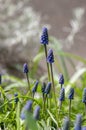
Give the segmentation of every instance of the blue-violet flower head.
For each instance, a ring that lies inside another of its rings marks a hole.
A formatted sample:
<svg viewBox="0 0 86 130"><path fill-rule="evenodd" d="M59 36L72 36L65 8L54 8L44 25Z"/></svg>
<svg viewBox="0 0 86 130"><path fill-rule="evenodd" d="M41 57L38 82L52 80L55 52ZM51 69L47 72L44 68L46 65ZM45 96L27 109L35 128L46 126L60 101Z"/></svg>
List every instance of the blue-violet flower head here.
<svg viewBox="0 0 86 130"><path fill-rule="evenodd" d="M45 92L46 84L47 83L43 82L41 90L44 95Z"/></svg>
<svg viewBox="0 0 86 130"><path fill-rule="evenodd" d="M49 63L53 63L54 62L54 58L53 51L52 49L49 49L47 59L48 64Z"/></svg>
<svg viewBox="0 0 86 130"><path fill-rule="evenodd" d="M60 85L64 84L64 78L63 74L60 73L59 76L59 84L62 84Z"/></svg>
<svg viewBox="0 0 86 130"><path fill-rule="evenodd" d="M23 67L23 71L24 73L28 73L29 69L28 71L28 67L27 63L24 63Z"/></svg>
<svg viewBox="0 0 86 130"><path fill-rule="evenodd" d="M46 45L44 44L48 44L48 40L49 42L48 37L48 31L46 27L43 27L42 32L42 34L40 38L40 43Z"/></svg>
<svg viewBox="0 0 86 130"><path fill-rule="evenodd" d="M61 130L69 130L69 119L70 118L66 117L64 119L63 125L63 129Z"/></svg>
<svg viewBox="0 0 86 130"><path fill-rule="evenodd" d="M82 118L81 114L78 114L76 117L75 127L74 130L81 130Z"/></svg>
<svg viewBox="0 0 86 130"><path fill-rule="evenodd" d="M60 93L59 101L64 101L65 99L65 89L63 88L61 88Z"/></svg>
<svg viewBox="0 0 86 130"><path fill-rule="evenodd" d="M32 93L35 93L37 90L37 86L38 88L39 81L36 81L36 82L33 88L32 89Z"/></svg>
<svg viewBox="0 0 86 130"><path fill-rule="evenodd" d="M51 82L48 82L48 83L45 89L45 93L48 94L50 93L51 87Z"/></svg>
<svg viewBox="0 0 86 130"><path fill-rule="evenodd" d="M33 103L32 100L31 100L27 101L27 102L23 108L21 112L21 115L20 116L23 121L26 117L26 113L24 112L31 112L32 104Z"/></svg>
<svg viewBox="0 0 86 130"><path fill-rule="evenodd" d="M70 88L70 91L68 97L70 100L73 99L74 99L74 88Z"/></svg>
<svg viewBox="0 0 86 130"><path fill-rule="evenodd" d="M33 114L34 119L39 120L40 112L40 106L36 106L36 107Z"/></svg>

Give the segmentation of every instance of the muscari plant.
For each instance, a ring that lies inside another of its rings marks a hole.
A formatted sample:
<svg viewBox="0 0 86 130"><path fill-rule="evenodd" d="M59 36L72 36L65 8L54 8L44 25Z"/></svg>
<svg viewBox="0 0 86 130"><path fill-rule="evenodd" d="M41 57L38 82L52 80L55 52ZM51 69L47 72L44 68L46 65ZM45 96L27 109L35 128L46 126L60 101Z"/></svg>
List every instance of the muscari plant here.
<svg viewBox="0 0 86 130"><path fill-rule="evenodd" d="M1 113L0 120L0 126L1 130L9 129L9 130L13 129L14 130L43 130L69 130L85 130L86 128L86 102L86 88L84 88L83 92L82 103L83 101L85 107L81 114L76 114L78 113L73 110L74 108L74 107L72 102L73 98L76 103L74 96L75 96L74 93L75 92L74 88L70 88L69 93L65 93L66 87L64 87L64 78L63 74L60 73L58 83L56 86L54 78L53 65L55 60L54 57L53 51L51 48L47 53L47 46L49 42L48 33L48 31L46 27L44 27L42 31L42 34L40 39L40 43L44 45L45 51L45 55L47 66L48 76L48 80L44 81L44 82L39 84L39 82L37 79L34 85L33 84L29 77L30 77L29 72L28 64L26 62L23 66L23 71L26 76L27 84L27 89L28 87L26 94L22 94L18 92L16 92L14 93L14 97L9 99L5 93L5 92L2 86L1 86L0 87L1 97L2 100L3 98L3 104L0 105L0 115ZM37 91L42 94L39 96L39 100L38 98L36 98L35 94ZM6 120L5 115L2 119L1 116L3 117L4 113L5 113L8 120ZM0 84L1 85L2 81L1 82L2 76L1 74L0 77ZM60 84L60 88L59 90L59 86L58 84ZM76 122L75 119L75 115L76 117ZM66 109L62 109L65 108L66 106ZM11 119L11 120L8 119L12 118ZM64 105L63 103L64 100ZM78 112L78 107L77 110ZM66 101L66 105L65 103ZM67 107L68 105L68 109ZM6 110L6 114L5 112ZM61 111L61 115L60 113ZM84 127L83 125L84 123Z"/></svg>
<svg viewBox="0 0 86 130"><path fill-rule="evenodd" d="M44 44L45 54L46 59L47 59L47 46L49 42L48 31L49 30L45 27L43 27L42 32L40 39L40 42L43 46ZM50 76L49 65L47 61L46 61L48 74L48 79L50 82Z"/></svg>
<svg viewBox="0 0 86 130"><path fill-rule="evenodd" d="M35 83L34 87L32 89L32 95L34 99L35 92L36 93L39 82L38 79Z"/></svg>
<svg viewBox="0 0 86 130"><path fill-rule="evenodd" d="M74 98L74 88L70 88L68 97L69 101L69 119L71 115L70 116L71 112L71 103Z"/></svg>

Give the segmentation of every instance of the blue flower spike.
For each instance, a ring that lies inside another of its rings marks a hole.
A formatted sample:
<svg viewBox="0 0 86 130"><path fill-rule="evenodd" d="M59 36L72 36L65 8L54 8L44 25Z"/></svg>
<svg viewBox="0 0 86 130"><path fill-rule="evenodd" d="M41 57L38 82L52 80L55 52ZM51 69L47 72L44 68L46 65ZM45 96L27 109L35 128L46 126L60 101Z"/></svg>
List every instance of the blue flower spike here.
<svg viewBox="0 0 86 130"><path fill-rule="evenodd" d="M54 62L54 58L53 51L52 49L49 49L47 58L47 62L51 64Z"/></svg>
<svg viewBox="0 0 86 130"><path fill-rule="evenodd" d="M43 82L41 90L44 95L45 92L46 84L47 83Z"/></svg>
<svg viewBox="0 0 86 130"><path fill-rule="evenodd" d="M40 106L36 106L35 110L34 111L33 116L35 120L39 120L40 112Z"/></svg>
<svg viewBox="0 0 86 130"><path fill-rule="evenodd" d="M63 125L63 129L61 130L69 130L69 123L70 125L69 119L70 118L66 117L64 119Z"/></svg>
<svg viewBox="0 0 86 130"><path fill-rule="evenodd" d="M48 44L49 40L48 39L48 31L46 27L43 27L42 30L42 34L40 38L40 43L45 45Z"/></svg>
<svg viewBox="0 0 86 130"><path fill-rule="evenodd" d="M27 74L29 72L27 63L24 63L23 68L23 72Z"/></svg>
<svg viewBox="0 0 86 130"><path fill-rule="evenodd" d="M26 119L26 112L31 112L33 102L31 101L33 100L28 100L24 107L23 108L21 112L21 115L20 116L22 120Z"/></svg>
<svg viewBox="0 0 86 130"><path fill-rule="evenodd" d="M63 85L64 83L64 78L63 74L60 73L59 76L59 84Z"/></svg>
<svg viewBox="0 0 86 130"><path fill-rule="evenodd" d="M76 117L75 127L74 130L81 130L82 118L81 114L78 114Z"/></svg>
<svg viewBox="0 0 86 130"><path fill-rule="evenodd" d="M68 94L68 99L73 100L74 98L74 88L70 88L69 95Z"/></svg>
<svg viewBox="0 0 86 130"><path fill-rule="evenodd" d="M65 89L63 88L61 88L60 93L59 101L61 101L61 102L65 100Z"/></svg>
<svg viewBox="0 0 86 130"><path fill-rule="evenodd" d="M50 93L51 87L51 82L48 82L48 83L45 89L45 93L46 95Z"/></svg>
<svg viewBox="0 0 86 130"><path fill-rule="evenodd" d="M28 90L29 88L30 95L32 95L30 85L29 77L28 72L29 72L28 65L27 63L24 63L23 68L23 72L25 73L28 85Z"/></svg>
<svg viewBox="0 0 86 130"><path fill-rule="evenodd" d="M37 86L38 88L39 81L37 80L33 88L32 89L33 97L35 93L37 90Z"/></svg>

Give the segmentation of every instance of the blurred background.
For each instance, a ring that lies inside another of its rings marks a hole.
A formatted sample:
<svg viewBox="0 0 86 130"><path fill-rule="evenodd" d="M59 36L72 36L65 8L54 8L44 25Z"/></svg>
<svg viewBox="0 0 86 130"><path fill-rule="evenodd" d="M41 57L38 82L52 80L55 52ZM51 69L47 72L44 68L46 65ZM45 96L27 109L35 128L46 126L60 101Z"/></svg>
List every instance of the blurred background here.
<svg viewBox="0 0 86 130"><path fill-rule="evenodd" d="M0 0L0 73L4 74L8 73L22 77L22 66L24 62L29 62L29 66L33 68L32 65L34 60L32 60L38 53L40 49L40 36L42 29L43 26L46 26L49 30L49 36L52 36L51 41L53 45L56 45L52 48L56 51L61 52L68 52L64 55L67 56L67 60L65 62L65 58L63 53L58 53L62 59L60 61L61 64L66 67L65 69L69 71L71 76L75 71L75 70L79 69L84 66L85 66L86 62L85 60L86 56L85 54L86 48L85 42L86 40L86 1L84 0L31 0ZM42 61L42 63L39 63L39 70L37 71L37 75L41 75L42 73L46 72L46 66L45 66L41 64L45 62ZM64 72L60 68L59 72Z"/></svg>

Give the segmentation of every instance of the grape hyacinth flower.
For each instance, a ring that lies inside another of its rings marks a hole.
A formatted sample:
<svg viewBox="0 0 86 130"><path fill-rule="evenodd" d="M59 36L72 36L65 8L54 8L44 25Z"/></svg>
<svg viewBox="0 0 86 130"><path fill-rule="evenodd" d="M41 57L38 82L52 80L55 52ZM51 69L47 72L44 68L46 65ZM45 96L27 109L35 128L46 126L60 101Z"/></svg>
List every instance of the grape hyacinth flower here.
<svg viewBox="0 0 86 130"><path fill-rule="evenodd" d="M36 81L36 82L33 88L32 87L33 98L35 93L37 90L37 86L38 88L39 81Z"/></svg>
<svg viewBox="0 0 86 130"><path fill-rule="evenodd" d="M42 32L41 38L40 39L40 43L43 44L48 44L48 40L49 42L48 37L48 31L46 27L43 27Z"/></svg>
<svg viewBox="0 0 86 130"><path fill-rule="evenodd" d="M47 58L47 62L51 64L54 62L54 58L53 51L52 49L49 49Z"/></svg>
<svg viewBox="0 0 86 130"><path fill-rule="evenodd" d="M27 102L23 108L21 112L21 115L20 116L23 121L26 117L26 112L31 112L32 104L33 104L32 100L31 100L27 101Z"/></svg>
<svg viewBox="0 0 86 130"><path fill-rule="evenodd" d="M45 91L46 85L46 84L47 83L43 82L41 90L43 95L43 99L44 97Z"/></svg>
<svg viewBox="0 0 86 130"><path fill-rule="evenodd" d="M63 88L60 90L60 94L59 101L61 101L61 102L65 100L65 89Z"/></svg>
<svg viewBox="0 0 86 130"><path fill-rule="evenodd" d="M24 73L28 73L29 72L27 63L24 63L23 67L23 71Z"/></svg>
<svg viewBox="0 0 86 130"><path fill-rule="evenodd" d="M55 101L56 111L57 111L57 99L56 100L55 85L54 85L53 67L52 67L52 63L54 62L54 55L53 55L53 50L52 49L49 49L49 51L48 51L47 61L49 64L50 65L51 79L52 80L52 92L53 92L54 100ZM57 118L57 117L56 117ZM58 120L58 119L57 120Z"/></svg>
<svg viewBox="0 0 86 130"><path fill-rule="evenodd" d="M70 118L71 110L71 102L74 98L74 88L70 88L70 91L68 96L69 102L69 116Z"/></svg>
<svg viewBox="0 0 86 130"><path fill-rule="evenodd" d="M70 88L70 93L69 91L68 99L72 100L73 98L74 100L74 88Z"/></svg>
<svg viewBox="0 0 86 130"><path fill-rule="evenodd" d="M62 86L64 83L64 78L63 74L60 73L59 76L59 84L61 84L61 89L62 87Z"/></svg>
<svg viewBox="0 0 86 130"><path fill-rule="evenodd" d="M81 130L82 118L82 117L79 113L76 117L75 127L74 130Z"/></svg>
<svg viewBox="0 0 86 130"><path fill-rule="evenodd" d="M47 87L46 85L45 91L44 104L44 110L45 108L45 104L47 98L47 109L48 107L48 97L47 97L49 93L50 95L51 87L51 82L48 82Z"/></svg>
<svg viewBox="0 0 86 130"><path fill-rule="evenodd" d="M48 36L48 31L46 27L43 27L42 32L40 39L40 43L44 45L45 52L46 60L47 58L47 46L45 45L47 45L49 41ZM49 65L46 61L48 73L48 79L50 82L50 76Z"/></svg>
<svg viewBox="0 0 86 130"><path fill-rule="evenodd" d="M59 102L60 100L59 104L60 102L59 107L58 116L60 114L61 106L62 108L62 103L65 99L65 89L63 88L62 87L60 91Z"/></svg>
<svg viewBox="0 0 86 130"><path fill-rule="evenodd" d="M18 93L15 93L14 95L15 99L14 100L16 104L17 104L19 100L18 95Z"/></svg>
<svg viewBox="0 0 86 130"><path fill-rule="evenodd" d="M39 120L40 112L40 106L36 106L35 110L34 111L33 116L35 120Z"/></svg>
<svg viewBox="0 0 86 130"><path fill-rule="evenodd" d="M68 117L67 116L64 120L63 125L63 129L61 130L69 130L69 128L70 122Z"/></svg>
<svg viewBox="0 0 86 130"><path fill-rule="evenodd" d="M48 82L48 83L45 89L45 94L49 94L51 89L51 82Z"/></svg>
<svg viewBox="0 0 86 130"><path fill-rule="evenodd" d="M28 73L29 71L27 63L24 63L23 67L23 71L26 75L28 86L30 94L31 95L30 83Z"/></svg>

